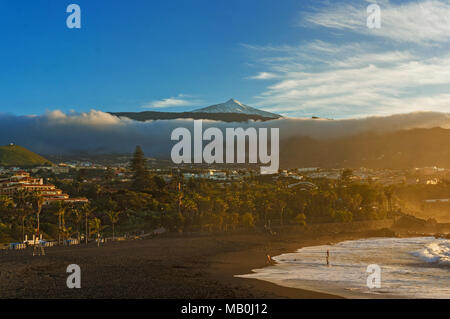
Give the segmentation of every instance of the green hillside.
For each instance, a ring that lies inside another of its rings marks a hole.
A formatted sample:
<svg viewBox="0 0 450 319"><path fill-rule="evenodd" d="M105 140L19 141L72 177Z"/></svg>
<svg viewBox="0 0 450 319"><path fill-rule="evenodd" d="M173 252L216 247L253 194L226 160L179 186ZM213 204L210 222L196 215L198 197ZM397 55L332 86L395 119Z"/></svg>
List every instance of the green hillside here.
<svg viewBox="0 0 450 319"><path fill-rule="evenodd" d="M6 146L0 146L0 166L13 166L26 167L44 165L53 165L50 161L41 156L30 151L23 147L15 145L10 145Z"/></svg>

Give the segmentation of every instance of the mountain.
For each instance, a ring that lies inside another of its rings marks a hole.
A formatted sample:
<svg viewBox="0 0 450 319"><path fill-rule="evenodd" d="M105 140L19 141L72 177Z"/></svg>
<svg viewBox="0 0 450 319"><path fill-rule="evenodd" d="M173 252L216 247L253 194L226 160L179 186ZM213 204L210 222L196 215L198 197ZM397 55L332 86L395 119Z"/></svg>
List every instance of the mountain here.
<svg viewBox="0 0 450 319"><path fill-rule="evenodd" d="M262 117L271 118L276 119L281 117L280 115L264 111L259 110L255 108L248 106L234 99L231 99L224 103L213 105L193 111L195 113L231 113L253 115L258 115Z"/></svg>
<svg viewBox="0 0 450 319"><path fill-rule="evenodd" d="M28 167L44 165L53 165L50 161L41 156L37 154L32 152L25 148L17 145L12 144L5 146L0 146L0 166L9 166Z"/></svg>
<svg viewBox="0 0 450 319"><path fill-rule="evenodd" d="M267 121L275 119L252 114L224 113L212 113L190 112L166 112L146 111L143 112L109 112L109 114L119 117L123 117L138 121L161 120L187 119L202 120L210 120L226 122L246 122L250 120L259 121Z"/></svg>
<svg viewBox="0 0 450 319"><path fill-rule="evenodd" d="M138 121L159 120L188 119L201 120L199 119L227 122L246 122L250 120L259 121L267 121L280 118L281 116L273 113L262 111L252 107L243 104L233 99L223 103L195 110L191 112L159 112L155 111L133 112L109 112L109 114L119 117L124 117Z"/></svg>

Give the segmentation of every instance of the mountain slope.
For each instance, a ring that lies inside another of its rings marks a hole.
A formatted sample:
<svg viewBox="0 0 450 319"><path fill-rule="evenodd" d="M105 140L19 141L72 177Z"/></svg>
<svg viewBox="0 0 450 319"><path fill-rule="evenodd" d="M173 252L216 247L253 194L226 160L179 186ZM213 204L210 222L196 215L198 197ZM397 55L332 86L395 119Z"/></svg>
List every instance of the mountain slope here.
<svg viewBox="0 0 450 319"><path fill-rule="evenodd" d="M295 137L281 141L280 150L280 158L281 166L286 168L301 167L327 167L332 168L345 167L354 168L363 167L381 169L385 168L398 169L433 166L450 168L450 129L434 128L432 129L414 129L398 131L384 134L368 133L333 139L314 139L310 137Z"/></svg>
<svg viewBox="0 0 450 319"><path fill-rule="evenodd" d="M50 161L39 155L30 151L23 147L15 145L10 145L6 146L0 146L0 166L13 166L26 167L44 165L51 165Z"/></svg>
<svg viewBox="0 0 450 319"><path fill-rule="evenodd" d="M273 118L269 118L258 115L247 114L227 113L208 113L180 112L165 112L147 111L142 112L109 112L109 114L119 117L123 117L138 121L161 120L187 119L202 120L210 120L226 122L246 122L250 120L259 121L264 121L273 120Z"/></svg>
<svg viewBox="0 0 450 319"><path fill-rule="evenodd" d="M161 120L185 119L204 120L210 120L226 122L246 122L250 120L259 121L267 121L280 118L282 116L275 114L259 110L243 104L233 99L232 99L224 103L218 104L188 112L159 112L155 111L133 112L109 112L109 114L119 117L124 117L138 121Z"/></svg>
<svg viewBox="0 0 450 319"><path fill-rule="evenodd" d="M192 111L195 113L232 113L252 115L258 115L264 117L276 119L281 117L280 115L264 111L259 110L255 108L248 106L234 99L227 100L227 102L214 105Z"/></svg>

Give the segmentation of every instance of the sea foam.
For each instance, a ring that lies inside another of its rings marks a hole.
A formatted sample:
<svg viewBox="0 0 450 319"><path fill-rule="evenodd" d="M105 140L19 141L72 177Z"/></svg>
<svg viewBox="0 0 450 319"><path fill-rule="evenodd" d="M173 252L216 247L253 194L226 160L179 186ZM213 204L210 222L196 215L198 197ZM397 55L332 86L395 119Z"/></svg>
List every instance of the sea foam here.
<svg viewBox="0 0 450 319"><path fill-rule="evenodd" d="M420 250L414 252L411 254L417 257L426 262L433 263L441 264L450 266L450 240L444 239L439 239L431 243L426 244L424 248Z"/></svg>
<svg viewBox="0 0 450 319"><path fill-rule="evenodd" d="M374 238L341 242L333 245L324 245L301 248L295 252L272 257L277 261L276 265L254 270L252 274L241 275L237 277L252 278L267 281L283 286L324 292L351 298L450 298L450 270L449 266L450 250L450 240L431 237L417 237L415 238ZM381 269L381 286L378 290L367 287L367 267L374 264L379 265ZM328 249L330 253L330 267L326 263L326 253Z"/></svg>

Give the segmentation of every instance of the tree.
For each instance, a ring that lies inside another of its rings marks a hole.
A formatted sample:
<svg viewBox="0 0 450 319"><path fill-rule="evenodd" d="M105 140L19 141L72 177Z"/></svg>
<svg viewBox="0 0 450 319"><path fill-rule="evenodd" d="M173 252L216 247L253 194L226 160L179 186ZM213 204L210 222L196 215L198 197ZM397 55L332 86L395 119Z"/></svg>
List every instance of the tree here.
<svg viewBox="0 0 450 319"><path fill-rule="evenodd" d="M345 223L350 222L352 221L353 217L352 213L347 211L341 210L337 210L339 211L334 212L333 217L334 221L341 223Z"/></svg>
<svg viewBox="0 0 450 319"><path fill-rule="evenodd" d="M81 206L82 215L83 214L85 218L85 243L88 244L89 231L88 222L89 215L91 214L93 210L91 208L89 203L86 203Z"/></svg>
<svg viewBox="0 0 450 319"><path fill-rule="evenodd" d="M190 198L186 198L181 202L180 209L181 214L187 219L189 223L192 223L195 216L197 215L198 211L198 207L196 202Z"/></svg>
<svg viewBox="0 0 450 319"><path fill-rule="evenodd" d="M392 200L393 200L394 191L392 186L389 186L384 189L384 193L386 197L388 204L388 211L390 214L393 210Z"/></svg>
<svg viewBox="0 0 450 319"><path fill-rule="evenodd" d="M232 212L234 213L228 214L227 226L226 224L227 227L229 223L230 224L234 230L239 223L240 216L239 215L237 212ZM227 230L228 226L226 229Z"/></svg>
<svg viewBox="0 0 450 319"><path fill-rule="evenodd" d="M57 201L52 204L54 211L55 215L57 215L58 219L58 245L62 244L61 243L61 234L63 233L64 217L66 210L69 206L63 201Z"/></svg>
<svg viewBox="0 0 450 319"><path fill-rule="evenodd" d="M20 190L16 191L13 196L13 200L14 202L20 217L22 226L22 241L26 240L25 239L25 221L27 217L31 214L30 207L30 197L28 192L24 190Z"/></svg>
<svg viewBox="0 0 450 319"><path fill-rule="evenodd" d="M39 242L40 232L40 214L42 210L43 205L45 201L43 197L38 193L33 193L30 197L32 204L33 207L36 212L37 222L37 232L36 230L37 235L37 239Z"/></svg>
<svg viewBox="0 0 450 319"><path fill-rule="evenodd" d="M113 239L114 241L115 239L115 224L119 221L119 217L120 213L119 211L108 211L107 214L106 214L112 225Z"/></svg>
<svg viewBox="0 0 450 319"><path fill-rule="evenodd" d="M104 177L103 177L106 183L111 183L113 180L115 176L114 170L110 167L109 166L105 172Z"/></svg>
<svg viewBox="0 0 450 319"><path fill-rule="evenodd" d="M89 227L90 225L91 232L97 235L97 244L99 247L100 243L100 232L102 229L101 220L98 218L92 218L94 219L90 220Z"/></svg>
<svg viewBox="0 0 450 319"><path fill-rule="evenodd" d="M341 181L344 183L348 183L350 182L352 177L353 177L353 171L350 169L344 169L341 175Z"/></svg>
<svg viewBox="0 0 450 319"><path fill-rule="evenodd" d="M166 185L166 183L163 178L157 175L156 175L153 177L153 181L156 186L159 190L163 190Z"/></svg>
<svg viewBox="0 0 450 319"><path fill-rule="evenodd" d="M8 196L2 195L0 195L0 211L6 210L15 204L12 198Z"/></svg>
<svg viewBox="0 0 450 319"><path fill-rule="evenodd" d="M72 210L73 220L76 226L76 229L78 242L80 242L81 238L80 227L80 225L83 219L83 210L78 207L74 207Z"/></svg>
<svg viewBox="0 0 450 319"><path fill-rule="evenodd" d="M144 153L140 146L136 146L135 152L130 164L130 167L133 172L133 179L132 188L138 191L142 191L150 187L150 175L147 168L147 162L145 158Z"/></svg>
<svg viewBox="0 0 450 319"><path fill-rule="evenodd" d="M14 206L14 202L12 198L8 196L0 195L0 218L3 219L4 217L9 215L12 210L12 209Z"/></svg>
<svg viewBox="0 0 450 319"><path fill-rule="evenodd" d="M295 221L298 225L305 226L306 224L306 218L305 214L301 213L300 213L295 217Z"/></svg>
<svg viewBox="0 0 450 319"><path fill-rule="evenodd" d="M254 218L252 214L250 213L246 213L241 216L241 221L242 225L249 228L254 226Z"/></svg>
<svg viewBox="0 0 450 319"><path fill-rule="evenodd" d="M290 195L287 190L282 189L278 188L279 191L275 200L275 204L278 211L279 211L280 217L280 226L283 226L284 222L284 213L288 203Z"/></svg>

